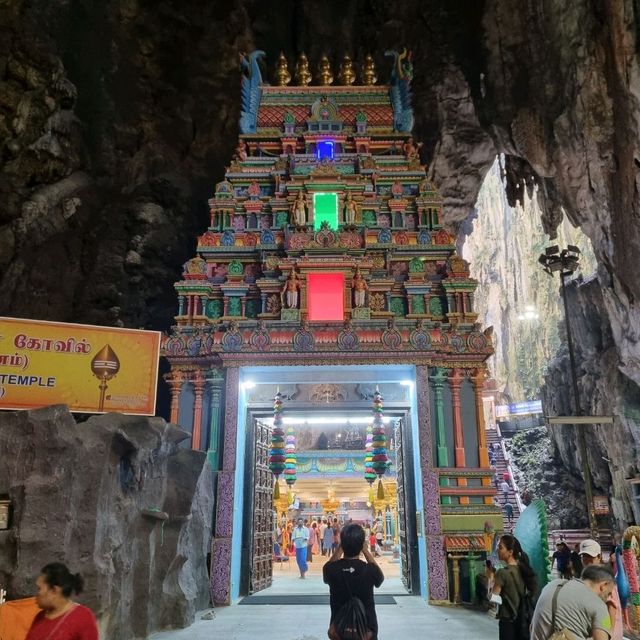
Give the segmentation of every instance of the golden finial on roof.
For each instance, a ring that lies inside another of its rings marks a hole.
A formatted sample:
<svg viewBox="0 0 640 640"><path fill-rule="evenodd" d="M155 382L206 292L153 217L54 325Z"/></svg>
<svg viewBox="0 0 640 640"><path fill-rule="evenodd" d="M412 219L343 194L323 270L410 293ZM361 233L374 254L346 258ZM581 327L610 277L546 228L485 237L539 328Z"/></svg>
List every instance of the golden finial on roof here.
<svg viewBox="0 0 640 640"><path fill-rule="evenodd" d="M345 55L342 61L340 69L339 76L340 84L348 86L354 83L356 79L356 75L353 66L352 61L349 55Z"/></svg>
<svg viewBox="0 0 640 640"><path fill-rule="evenodd" d="M298 86L305 86L309 85L312 79L312 76L309 69L309 63L307 58L304 52L302 52L299 57L296 65L295 76Z"/></svg>
<svg viewBox="0 0 640 640"><path fill-rule="evenodd" d="M319 86L330 86L333 82L333 76L329 60L326 54L323 54L318 65L317 79Z"/></svg>
<svg viewBox="0 0 640 640"><path fill-rule="evenodd" d="M365 61L363 66L362 77L362 83L365 85L374 85L377 81L377 77L376 73L375 64L373 58L370 54L366 54Z"/></svg>
<svg viewBox="0 0 640 640"><path fill-rule="evenodd" d="M276 82L276 86L284 86L288 85L291 80L291 74L289 73L287 60L282 51L277 62L275 74Z"/></svg>

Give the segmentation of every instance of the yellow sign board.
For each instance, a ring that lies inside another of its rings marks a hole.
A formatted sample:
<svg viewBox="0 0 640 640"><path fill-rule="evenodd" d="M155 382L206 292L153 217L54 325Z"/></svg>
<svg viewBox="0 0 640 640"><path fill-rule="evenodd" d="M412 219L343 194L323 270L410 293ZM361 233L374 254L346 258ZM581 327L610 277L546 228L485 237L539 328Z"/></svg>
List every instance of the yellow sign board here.
<svg viewBox="0 0 640 640"><path fill-rule="evenodd" d="M90 413L117 412L142 415L154 415L159 360L160 332L0 317L0 409L31 409L53 404L67 404L71 411Z"/></svg>

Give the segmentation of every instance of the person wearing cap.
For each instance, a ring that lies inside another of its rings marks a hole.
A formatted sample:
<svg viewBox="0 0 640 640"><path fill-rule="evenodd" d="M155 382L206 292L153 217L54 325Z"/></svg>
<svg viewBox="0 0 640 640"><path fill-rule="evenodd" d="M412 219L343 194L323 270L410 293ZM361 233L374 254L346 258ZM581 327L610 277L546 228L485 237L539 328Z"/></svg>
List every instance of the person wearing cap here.
<svg viewBox="0 0 640 640"><path fill-rule="evenodd" d="M536 605L530 629L530 640L548 640L556 631L570 631L569 637L588 638L595 640L609 640L612 636L612 624L606 602L615 586L615 579L609 567L594 564L585 568L580 579L573 580L557 579L547 584L542 591Z"/></svg>
<svg viewBox="0 0 640 640"><path fill-rule="evenodd" d="M622 609L617 588L614 584L611 594L606 603L613 626L611 633L611 640L623 640L623 622ZM600 544L596 541L592 539L586 539L581 542L579 546L579 552L582 563L584 567L595 565L602 565L601 548Z"/></svg>

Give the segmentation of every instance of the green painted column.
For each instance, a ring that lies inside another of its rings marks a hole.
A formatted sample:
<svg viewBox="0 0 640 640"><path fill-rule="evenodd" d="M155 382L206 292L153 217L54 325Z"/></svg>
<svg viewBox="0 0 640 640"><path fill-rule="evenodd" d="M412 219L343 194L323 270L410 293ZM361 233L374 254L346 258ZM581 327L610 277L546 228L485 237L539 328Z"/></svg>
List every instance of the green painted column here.
<svg viewBox="0 0 640 640"><path fill-rule="evenodd" d="M222 391L224 384L224 377L222 371L218 369L210 369L206 375L206 382L210 387L210 399L209 418L210 422L209 435L209 440L207 454L207 459L213 471L218 471L220 461L219 457L220 447L220 431L222 415Z"/></svg>
<svg viewBox="0 0 640 640"><path fill-rule="evenodd" d="M435 406L435 416L437 440L437 467L449 467L446 442L445 424L444 415L443 388L447 378L446 372L443 368L437 367L431 377L431 383L434 390Z"/></svg>
<svg viewBox="0 0 640 640"><path fill-rule="evenodd" d="M447 375L445 369L436 366L431 377L431 384L434 390L435 412L435 423L437 443L436 450L436 455L437 467L449 467L446 439L444 412L443 389L447 379ZM442 496L442 504L451 504L451 496ZM440 477L440 486L448 486L449 483L447 478Z"/></svg>

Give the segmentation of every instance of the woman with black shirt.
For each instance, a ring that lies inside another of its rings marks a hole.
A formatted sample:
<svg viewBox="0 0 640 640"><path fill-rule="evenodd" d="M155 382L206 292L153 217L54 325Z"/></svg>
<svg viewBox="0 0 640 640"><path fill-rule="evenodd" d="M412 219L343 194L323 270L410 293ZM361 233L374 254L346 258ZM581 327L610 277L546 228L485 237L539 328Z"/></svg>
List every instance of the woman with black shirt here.
<svg viewBox="0 0 640 640"><path fill-rule="evenodd" d="M497 616L499 623L499 640L521 640L518 629L517 618L520 601L527 590L535 600L537 593L537 576L529 564L528 557L515 537L507 533L501 537L498 547L498 558L507 565L497 572L491 600L499 604Z"/></svg>

